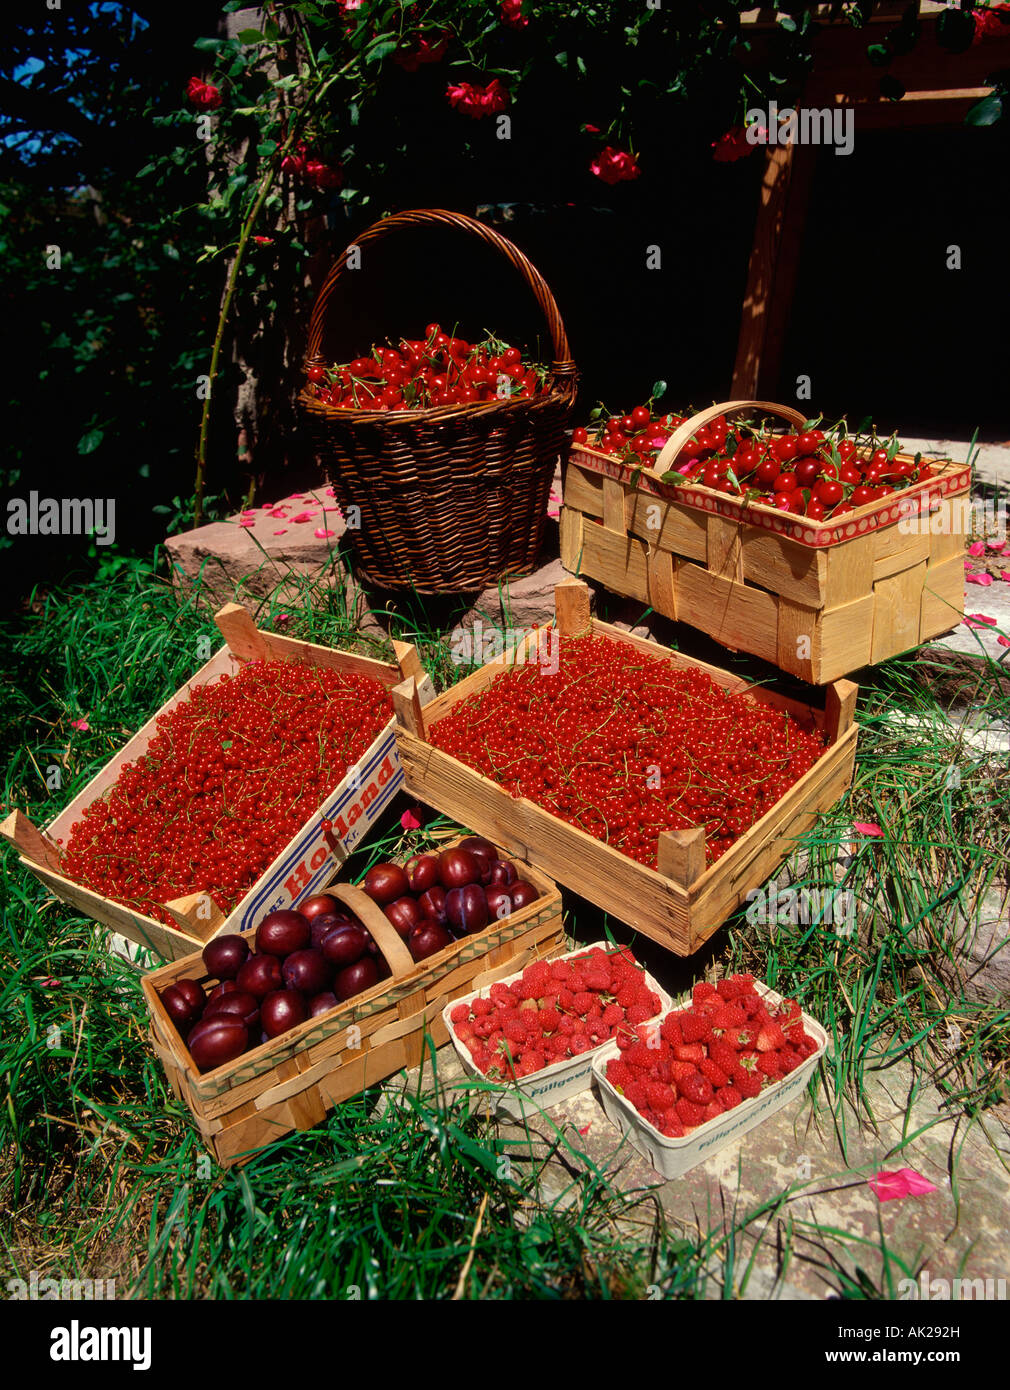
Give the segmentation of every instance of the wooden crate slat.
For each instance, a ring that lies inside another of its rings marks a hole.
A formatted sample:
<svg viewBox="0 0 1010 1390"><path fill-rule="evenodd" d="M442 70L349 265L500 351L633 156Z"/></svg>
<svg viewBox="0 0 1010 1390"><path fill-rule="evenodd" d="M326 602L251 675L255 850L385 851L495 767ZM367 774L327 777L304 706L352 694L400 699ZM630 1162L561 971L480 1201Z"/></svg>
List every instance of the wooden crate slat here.
<svg viewBox="0 0 1010 1390"><path fill-rule="evenodd" d="M919 638L921 602L928 567L923 560L920 564L878 581L874 587L874 610L871 661L875 663L918 644Z"/></svg>
<svg viewBox="0 0 1010 1390"><path fill-rule="evenodd" d="M704 513L685 508L671 501L640 492L635 494L630 525L632 532L651 546L658 546L681 557L704 562L707 554L707 519Z"/></svg>
<svg viewBox="0 0 1010 1390"><path fill-rule="evenodd" d="M825 582L824 573L830 554L796 546L785 537L751 526L743 526L743 581L806 604L816 604Z"/></svg>
<svg viewBox="0 0 1010 1390"><path fill-rule="evenodd" d="M777 618L775 597L764 590L723 578L691 563L683 563L677 573L679 619L697 627L704 614L705 629L717 640L732 650L749 652L773 663L777 655Z"/></svg>
<svg viewBox="0 0 1010 1390"><path fill-rule="evenodd" d="M919 641L924 641L951 630L959 624L963 616L964 600L964 565L960 553L956 557L937 564L929 564L921 601Z"/></svg>

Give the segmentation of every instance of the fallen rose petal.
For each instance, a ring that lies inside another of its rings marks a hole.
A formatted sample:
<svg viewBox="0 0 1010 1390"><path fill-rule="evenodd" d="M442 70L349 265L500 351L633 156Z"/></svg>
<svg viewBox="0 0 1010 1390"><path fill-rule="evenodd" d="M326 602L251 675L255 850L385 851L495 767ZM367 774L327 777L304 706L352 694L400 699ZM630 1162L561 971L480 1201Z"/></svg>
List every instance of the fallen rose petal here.
<svg viewBox="0 0 1010 1390"><path fill-rule="evenodd" d="M317 528L314 532L314 537L318 539L324 539L332 536L336 533L331 530L323 528Z"/></svg>
<svg viewBox="0 0 1010 1390"><path fill-rule="evenodd" d="M997 619L979 613L965 615L963 622L969 626L992 625L996 625Z"/></svg>
<svg viewBox="0 0 1010 1390"><path fill-rule="evenodd" d="M255 525L254 519L242 519L237 523L239 527L248 528Z"/></svg>
<svg viewBox="0 0 1010 1390"><path fill-rule="evenodd" d="M275 530L273 534L276 536L284 535L287 531L287 528L280 528L282 529Z"/></svg>
<svg viewBox="0 0 1010 1390"><path fill-rule="evenodd" d="M276 519L287 519L287 510L283 507L279 506L272 509L267 514Z"/></svg>
<svg viewBox="0 0 1010 1390"><path fill-rule="evenodd" d="M936 1186L923 1176L908 1168L890 1171L882 1170L868 1179L868 1183L881 1202L903 1198L909 1196L921 1196L938 1190Z"/></svg>
<svg viewBox="0 0 1010 1390"><path fill-rule="evenodd" d="M985 550L985 543L982 541L978 541L971 544L967 547L967 551L968 555L975 557L982 555Z"/></svg>
<svg viewBox="0 0 1010 1390"><path fill-rule="evenodd" d="M90 730L90 725L87 720L83 718L79 718L70 722L71 727L80 731L85 732Z"/></svg>
<svg viewBox="0 0 1010 1390"><path fill-rule="evenodd" d="M1001 634L997 636L997 643L1002 646L1006 647L1010 647L1010 638Z"/></svg>
<svg viewBox="0 0 1010 1390"><path fill-rule="evenodd" d="M417 829L421 827L421 820L410 810L406 810L401 817L401 826L406 830Z"/></svg>
<svg viewBox="0 0 1010 1390"><path fill-rule="evenodd" d="M327 496L331 497L335 497L334 491L332 487L328 487L325 491Z"/></svg>
<svg viewBox="0 0 1010 1390"><path fill-rule="evenodd" d="M304 523L310 521L315 517L316 513L305 511L289 519L296 523Z"/></svg>
<svg viewBox="0 0 1010 1390"><path fill-rule="evenodd" d="M277 615L276 622L280 624L285 624L290 621L290 614L286 613Z"/></svg>
<svg viewBox="0 0 1010 1390"><path fill-rule="evenodd" d="M33 977L33 981L38 984L41 988L48 989L58 988L60 984L59 980L51 976Z"/></svg>
<svg viewBox="0 0 1010 1390"><path fill-rule="evenodd" d="M869 822L857 822L853 824L853 829L860 834L873 837L884 837L884 832L878 824Z"/></svg>
<svg viewBox="0 0 1010 1390"><path fill-rule="evenodd" d="M993 582L992 576L986 573L967 573L965 582L977 584L984 587L990 586Z"/></svg>
<svg viewBox="0 0 1010 1390"><path fill-rule="evenodd" d="M1001 571L1000 579L1004 581L1010 582L1010 571Z"/></svg>

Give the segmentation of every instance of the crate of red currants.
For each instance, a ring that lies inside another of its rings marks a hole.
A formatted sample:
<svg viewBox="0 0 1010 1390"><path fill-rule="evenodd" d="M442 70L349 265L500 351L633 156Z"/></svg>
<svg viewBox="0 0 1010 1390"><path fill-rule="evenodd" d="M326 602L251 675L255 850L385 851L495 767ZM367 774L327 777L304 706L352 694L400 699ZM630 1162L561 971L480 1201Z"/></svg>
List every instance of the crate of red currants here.
<svg viewBox="0 0 1010 1390"><path fill-rule="evenodd" d="M215 617L225 643L43 831L15 811L0 828L27 866L57 897L125 939L135 960L138 948L168 961L184 957L220 933L249 930L267 911L294 906L314 893L359 844L403 783L393 736L391 688L408 676L420 680L423 700L435 693L412 645L396 643L396 665L258 630L245 608L229 603Z"/></svg>
<svg viewBox="0 0 1010 1390"><path fill-rule="evenodd" d="M823 705L809 705L594 619L587 584L573 579L556 586L555 620L422 707L412 678L393 690L398 748L407 789L421 800L523 857L562 884L681 956L691 954L768 878L795 847L797 838L842 797L852 781L857 733L854 682L838 680L826 688Z"/></svg>
<svg viewBox="0 0 1010 1390"><path fill-rule="evenodd" d="M462 996L487 987L534 961L549 961L566 949L559 892L549 877L479 836L454 839L438 852L415 854L404 863L374 864L358 886L333 881L294 910L273 911L261 917L253 933L218 935L199 952L146 975L142 983L150 1018L151 1039L176 1096L187 1104L210 1151L225 1166L242 1162L283 1135L317 1126L336 1104L424 1059L427 1038L437 1048L450 1039L442 1011Z"/></svg>
<svg viewBox="0 0 1010 1390"><path fill-rule="evenodd" d="M897 439L849 432L844 422L821 430L792 408L765 402L730 401L686 417L639 405L628 417L612 416L601 429L576 428L565 477L561 532L562 561L568 570L600 581L617 593L642 600L665 616L701 629L730 649L749 652L810 683L822 684L907 650L956 626L963 615L963 554L971 474L969 466L902 454Z"/></svg>

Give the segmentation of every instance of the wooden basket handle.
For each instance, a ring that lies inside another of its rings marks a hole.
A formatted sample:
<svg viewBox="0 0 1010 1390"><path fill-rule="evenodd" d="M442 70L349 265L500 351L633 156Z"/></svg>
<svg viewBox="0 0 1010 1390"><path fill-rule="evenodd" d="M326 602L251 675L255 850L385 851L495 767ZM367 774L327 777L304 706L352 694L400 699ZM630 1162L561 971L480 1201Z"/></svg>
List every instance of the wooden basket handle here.
<svg viewBox="0 0 1010 1390"><path fill-rule="evenodd" d="M391 922L377 904L359 888L348 884L332 884L324 891L347 905L369 930L391 970L394 978L399 980L410 974L417 968L417 964Z"/></svg>
<svg viewBox="0 0 1010 1390"><path fill-rule="evenodd" d="M741 400L714 404L692 415L671 435L650 468L642 470L661 480L664 473L670 470L684 445L703 427L721 415L755 410L774 415L787 421L791 424L801 426L806 423L806 417L794 408L764 401Z"/></svg>
<svg viewBox="0 0 1010 1390"><path fill-rule="evenodd" d="M487 225L463 214L441 209L415 209L394 214L375 223L356 238L352 246L361 246L406 228L421 225L445 226L472 234L503 255L522 276L533 293L547 323L551 338L554 357L550 370L555 377L576 376L576 367L571 358L568 340L557 304L551 291L540 274L518 247ZM324 325L331 296L341 276L347 272L348 247L336 261L320 290L311 315L304 365L325 365L320 354Z"/></svg>

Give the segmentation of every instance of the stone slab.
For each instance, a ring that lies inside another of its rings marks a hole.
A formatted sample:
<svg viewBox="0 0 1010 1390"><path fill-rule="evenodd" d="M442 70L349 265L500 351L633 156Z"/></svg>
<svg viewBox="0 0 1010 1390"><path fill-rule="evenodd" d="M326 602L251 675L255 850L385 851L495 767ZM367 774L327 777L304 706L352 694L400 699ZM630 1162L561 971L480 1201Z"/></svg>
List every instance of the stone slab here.
<svg viewBox="0 0 1010 1390"><path fill-rule="evenodd" d="M501 1115L495 1121L502 1136L515 1142L516 1162L521 1162L532 1138L534 1156L542 1160L561 1135L563 1142L540 1176L542 1197L564 1203L581 1199L573 1174L579 1166L603 1170L625 1193L649 1193L661 1203L671 1227L692 1241L709 1240L705 1290L711 1298L822 1299L838 1297L846 1278L886 1296L898 1296L900 1278L917 1278L919 1297L923 1275L927 1280L1002 1279L1007 1298L1006 1210L1010 1201L1010 1106L988 1109L980 1123L949 1112L941 1092L906 1062L866 1067L862 1106L831 1092L826 1070L814 1089L677 1180L665 1181L607 1119L594 1090L585 1091L521 1125ZM882 1203L866 1180L878 1172L909 1168L929 1179L935 1192ZM440 1082L450 1091L465 1078L453 1048L445 1047L436 1056ZM417 1088L418 1071L387 1082L387 1103L402 1087ZM958 1154L951 1185L951 1154ZM421 1086L432 1080L428 1063Z"/></svg>
<svg viewBox="0 0 1010 1390"><path fill-rule="evenodd" d="M307 582L321 581L342 588L349 577L336 549L347 528L330 489L321 488L239 513L223 522L211 523L165 541L174 581L183 589L191 589L199 577L202 596L215 605L230 601L269 600L294 603Z"/></svg>

